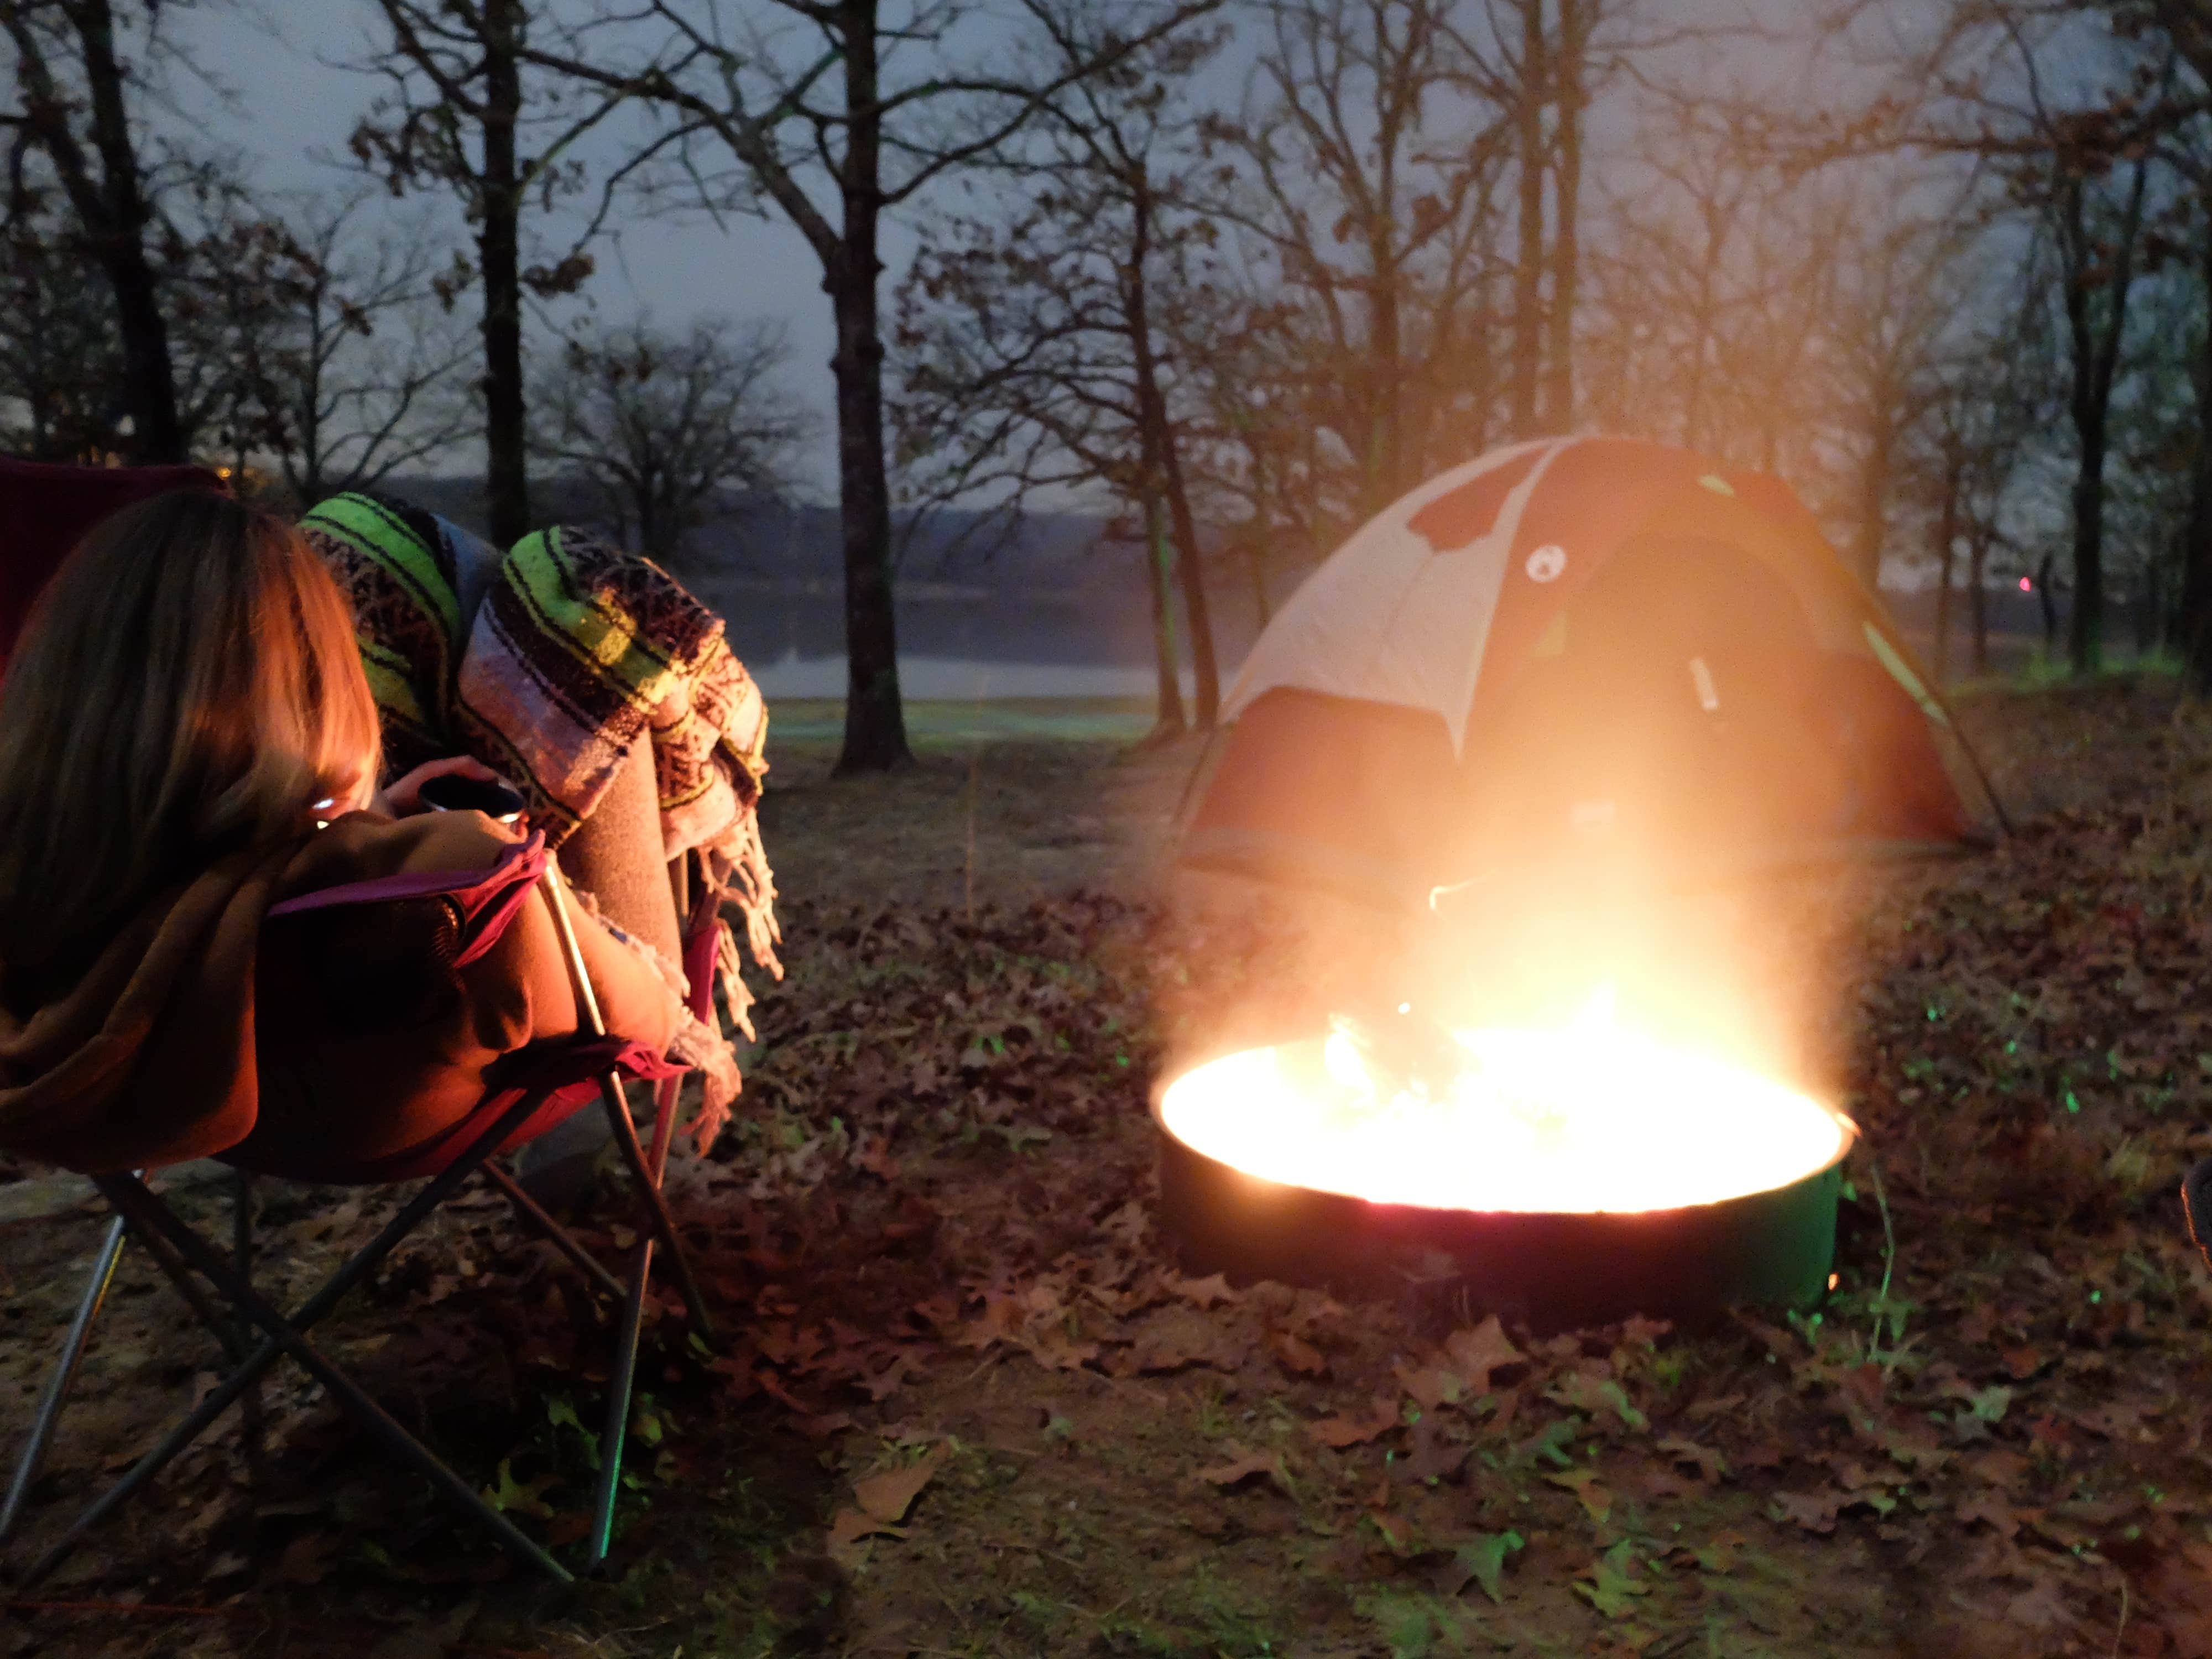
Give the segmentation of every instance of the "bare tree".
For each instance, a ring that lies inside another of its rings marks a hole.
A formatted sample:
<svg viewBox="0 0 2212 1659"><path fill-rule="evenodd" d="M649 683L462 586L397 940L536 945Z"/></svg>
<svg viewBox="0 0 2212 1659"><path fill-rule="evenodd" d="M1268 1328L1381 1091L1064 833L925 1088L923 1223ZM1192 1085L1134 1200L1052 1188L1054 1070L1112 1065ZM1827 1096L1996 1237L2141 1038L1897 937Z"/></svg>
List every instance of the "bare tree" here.
<svg viewBox="0 0 2212 1659"><path fill-rule="evenodd" d="M9 133L10 189L21 196L27 156L34 151L49 167L87 252L106 282L115 310L115 337L124 366L120 386L131 432L121 446L134 459L152 464L185 460L189 436L179 412L155 241L161 229L159 153L149 154L141 111L133 111L155 65L170 56L157 3L140 0L0 0L0 34L11 48L15 108L0 111L0 130Z"/></svg>
<svg viewBox="0 0 2212 1659"><path fill-rule="evenodd" d="M2074 605L2069 622L2069 655L2075 672L2088 672L2102 666L2105 629L2105 511L2112 390L2126 349L2129 312L2142 257L2142 240L2151 164L2147 155L2125 169L2115 201L2106 199L2081 159L2069 154L2063 143L2055 148L2045 209L2063 269L2062 300L2072 353L2073 385L2068 409L2078 443L2078 467L2074 495Z"/></svg>
<svg viewBox="0 0 2212 1659"><path fill-rule="evenodd" d="M112 228L85 221L85 205L69 185L70 106L15 132L5 210L9 305L0 308L0 372L21 411L24 441L33 452L79 459L151 459L158 453L200 456L239 468L286 447L288 425L270 396L299 311L303 252L290 230L252 195L230 156L195 156L134 115L127 125L128 155L111 161L118 175L136 169L131 191L143 213L137 242L118 253ZM163 74L184 63L147 21L121 39L104 39L89 56L101 75L112 70L161 109ZM135 296L143 281L159 343L137 328L137 304L118 305L114 283L86 284L85 273L119 264L131 267L122 291ZM100 18L85 9L61 8L32 22L100 28ZM18 79L51 72L26 54L18 54ZM173 427L173 447L148 447L143 435ZM34 49L50 43L27 22L22 28Z"/></svg>
<svg viewBox="0 0 2212 1659"><path fill-rule="evenodd" d="M1217 210L1242 232L1257 309L1299 336L1296 378L1277 394L1299 397L1302 417L1328 434L1346 464L1330 517L1345 526L1372 513L1434 468L1450 411L1472 381L1486 424L1492 389L1491 346L1486 287L1496 276L1497 196L1517 131L1503 70L1480 57L1458 22L1459 0L1268 0L1253 85L1237 119L1213 128L1239 171ZM1467 440L1455 432L1449 447L1458 459Z"/></svg>
<svg viewBox="0 0 2212 1659"><path fill-rule="evenodd" d="M2061 355L2031 274L2008 312L1996 311L1994 322L1951 337L1923 377L1922 412L1899 457L1903 493L1919 498L1931 522L1937 590L1934 666L1940 682L1952 676L1954 595L1962 586L1966 601L1970 671L1979 676L1990 672L1988 599L1995 556L2019 549L2007 525L2020 506L2015 485L2042 461L2040 434L2063 416L2066 380ZM1977 315L1992 314L1986 304Z"/></svg>
<svg viewBox="0 0 2212 1659"><path fill-rule="evenodd" d="M795 452L810 434L812 422L781 390L788 355L780 328L702 318L681 335L658 331L643 320L567 342L557 368L538 386L534 452L590 479L625 545L634 531L639 550L665 564L679 563L684 536L724 492L773 490L787 484Z"/></svg>
<svg viewBox="0 0 2212 1659"><path fill-rule="evenodd" d="M2115 30L2113 15L2048 0L1949 0L1937 15L1893 37L1918 42L1892 58L1891 90L1869 116L1834 124L1852 147L1908 149L1976 161L2002 189L2015 213L2041 233L2051 254L2052 302L2063 318L2072 377L2066 412L2074 434L2075 467L2071 495L2073 603L2068 653L2076 672L2101 665L2105 622L2105 514L2113 392L2127 349L2130 307L2148 262L2154 153L2140 120L2142 109L2167 104L2179 62L2172 44L2142 44ZM1843 9L1844 24L1884 13L1883 0L1856 0Z"/></svg>
<svg viewBox="0 0 2212 1659"><path fill-rule="evenodd" d="M1975 228L1954 202L1931 216L1874 207L1851 216L1826 339L1841 424L1858 447L1854 513L1856 529L1850 561L1869 589L1878 585L1905 452L1936 401L1934 383L1939 362L1970 303L1965 255Z"/></svg>
<svg viewBox="0 0 2212 1659"><path fill-rule="evenodd" d="M461 381L474 349L455 305L471 275L464 261L440 258L438 246L422 222L366 224L362 198L328 208L308 207L277 251L270 281L277 313L274 326L242 342L287 490L303 507L337 493L374 486L396 471L440 455L476 434L478 415Z"/></svg>
<svg viewBox="0 0 2212 1659"><path fill-rule="evenodd" d="M115 450L117 422L125 407L124 365L112 297L83 281L84 261L66 215L46 210L27 197L8 214L0 248L0 440L10 451L37 460L82 463L100 459Z"/></svg>
<svg viewBox="0 0 2212 1659"><path fill-rule="evenodd" d="M1589 111L1609 86L1626 81L1649 88L1657 65L1693 41L1719 45L1741 29L1667 8L1644 8L1638 0L1488 0L1454 8L1454 27L1478 64L1493 66L1473 89L1510 114L1516 211L1512 244L1510 423L1516 436L1570 433L1580 422L1582 386L1577 373L1586 263L1593 233L1585 204Z"/></svg>
<svg viewBox="0 0 2212 1659"><path fill-rule="evenodd" d="M532 50L529 59L611 96L645 98L664 114L659 143L674 146L710 205L765 204L801 232L820 262L833 313L848 683L841 772L890 769L909 761L899 687L893 604L890 493L885 453L879 299L882 221L951 173L994 152L1066 88L1218 8L1223 0L1012 0L1000 6L954 0L769 0L734 21L709 0L646 0L621 20L619 35L586 21L552 51ZM1024 49L1039 21L1085 46L1071 58L1054 53L1045 70L1027 70ZM736 178L707 178L717 152L736 166ZM649 22L656 37L635 49Z"/></svg>
<svg viewBox="0 0 2212 1659"><path fill-rule="evenodd" d="M1318 458L1319 434L1299 413L1310 401L1296 357L1297 337L1278 322L1281 308L1231 284L1185 283L1169 319L1177 356L1185 368L1185 392L1198 404L1198 416L1180 425L1181 451L1188 453L1194 499L1224 539L1223 555L1243 569L1256 617L1263 623L1272 616L1273 580L1283 570L1316 562L1330 550L1335 521L1322 512L1324 467ZM1480 422L1487 404L1477 404L1470 412L1471 423Z"/></svg>
<svg viewBox="0 0 2212 1659"><path fill-rule="evenodd" d="M522 224L526 207L583 186L573 146L626 101L626 89L599 90L577 97L571 80L526 76L544 0L376 0L386 37L369 69L389 86L352 134L352 152L398 193L428 185L458 196L476 233L476 269L482 296L483 397L489 530L495 543L509 544L529 530L526 415L521 333L525 291L545 296L574 292L593 270L586 246L603 223L607 193L581 239L557 258L526 266Z"/></svg>
<svg viewBox="0 0 2212 1659"><path fill-rule="evenodd" d="M2120 24L2160 41L2173 53L2176 85L2170 89L2170 109L2146 111L2134 126L2163 129L2160 156L2181 187L2167 214L2171 235L2185 248L2198 305L2194 327L2196 354L2188 373L2196 403L2196 434L2189 453L2189 504L2179 538L2181 573L2175 621L2177 641L2197 690L2212 692L2212 135L2203 112L2212 102L2212 15L2193 0L2118 0L2112 9Z"/></svg>
<svg viewBox="0 0 2212 1659"><path fill-rule="evenodd" d="M1839 403L1827 360L1855 206L1848 191L1826 181L1790 176L1747 126L1724 109L1672 100L1648 114L1614 198L1605 204L1605 237L1591 252L1584 342L1591 416L1607 428L1668 441L1812 484L1832 465Z"/></svg>
<svg viewBox="0 0 2212 1659"><path fill-rule="evenodd" d="M1171 572L1179 580L1194 668L1196 724L1212 726L1220 695L1200 543L1186 466L1182 367L1169 323L1190 256L1213 240L1212 223L1189 205L1189 175L1197 165L1191 114L1173 92L1213 54L1220 37L1192 33L1073 83L1042 112L1034 140L994 170L1003 189L980 209L937 225L902 291L896 341L909 358L895 427L901 456L935 496L994 489L1015 507L1037 489L1101 483L1121 497L1140 542L1153 598L1165 727L1183 724L1167 590ZM1080 42L1060 39L1063 52L1079 52Z"/></svg>

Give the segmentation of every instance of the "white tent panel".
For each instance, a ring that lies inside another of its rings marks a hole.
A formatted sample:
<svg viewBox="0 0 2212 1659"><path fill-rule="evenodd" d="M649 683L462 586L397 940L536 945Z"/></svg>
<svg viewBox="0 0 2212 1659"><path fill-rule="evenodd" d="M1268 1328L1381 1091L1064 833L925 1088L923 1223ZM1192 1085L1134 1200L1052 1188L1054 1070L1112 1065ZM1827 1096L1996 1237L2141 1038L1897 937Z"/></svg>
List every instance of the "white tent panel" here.
<svg viewBox="0 0 2212 1659"><path fill-rule="evenodd" d="M1521 445L1443 473L1368 522L1304 582L1257 641L1224 702L1222 718L1232 721L1267 691L1285 687L1435 712L1446 720L1455 750L1459 750L1510 550L1526 506L1549 463L1539 465L1510 492L1491 532L1465 548L1439 555L1408 523L1428 504L1527 452Z"/></svg>

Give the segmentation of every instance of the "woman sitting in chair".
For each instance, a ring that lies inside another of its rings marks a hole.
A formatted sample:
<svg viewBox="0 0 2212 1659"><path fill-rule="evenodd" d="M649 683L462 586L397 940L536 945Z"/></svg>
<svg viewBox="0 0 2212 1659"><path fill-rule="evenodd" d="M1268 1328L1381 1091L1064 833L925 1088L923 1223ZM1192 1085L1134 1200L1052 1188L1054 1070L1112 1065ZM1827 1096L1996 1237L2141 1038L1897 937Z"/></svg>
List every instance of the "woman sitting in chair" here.
<svg viewBox="0 0 2212 1659"><path fill-rule="evenodd" d="M359 883L507 867L532 838L476 812L425 811L423 784L449 772L489 779L491 769L463 754L419 763L380 788L385 734L362 653L376 639L315 547L284 520L210 492L166 494L117 514L87 537L43 594L0 685L0 1146L83 1171L109 1171L222 1153L247 1166L302 1176L375 1164L430 1143L476 1106L500 1057L580 1028L578 1000L548 902L533 895L501 910L496 927L439 896L368 903L270 917L286 901ZM564 815L532 796L532 819L559 819L584 863L598 810L604 905L566 903L608 1031L708 1067L710 1118L735 1088L727 1047L691 1017L650 941L670 934L659 915L616 915L617 890L647 892L671 915L649 736L632 731ZM396 658L370 654L370 668L392 684Z"/></svg>

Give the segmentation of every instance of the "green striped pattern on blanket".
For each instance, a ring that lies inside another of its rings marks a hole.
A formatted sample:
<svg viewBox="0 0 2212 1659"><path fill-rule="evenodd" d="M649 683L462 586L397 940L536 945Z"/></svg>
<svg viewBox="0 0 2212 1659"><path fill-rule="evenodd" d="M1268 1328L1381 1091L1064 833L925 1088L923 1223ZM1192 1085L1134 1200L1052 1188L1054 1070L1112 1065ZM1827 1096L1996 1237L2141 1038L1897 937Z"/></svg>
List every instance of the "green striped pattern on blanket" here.
<svg viewBox="0 0 2212 1659"><path fill-rule="evenodd" d="M301 525L353 602L359 648L384 726L388 775L455 752L473 754L524 789L533 824L557 848L592 811L638 742L651 744L666 858L698 850L710 889L740 911L752 961L781 977L774 881L759 836L757 817L768 717L758 688L727 647L722 621L658 566L580 532L561 526L528 536L491 569L494 551L430 513L356 494L321 503ZM719 1123L738 1085L734 1061L718 1034L707 1033L690 1058L708 1069L702 1124ZM731 1018L752 1036L736 941L724 925L715 964ZM482 594L471 619L463 596Z"/></svg>
<svg viewBox="0 0 2212 1659"><path fill-rule="evenodd" d="M491 763L528 781L549 836L557 840L592 810L635 741L650 733L666 842L672 851L717 842L757 801L768 716L756 686L726 647L721 620L654 564L574 530L559 526L526 538L512 550L474 623L458 684L457 714L464 738Z"/></svg>
<svg viewBox="0 0 2212 1659"><path fill-rule="evenodd" d="M300 527L336 575L352 604L363 667L382 719L387 769L395 774L453 750L449 741L462 636L454 560L431 514L355 492L328 499L302 518Z"/></svg>

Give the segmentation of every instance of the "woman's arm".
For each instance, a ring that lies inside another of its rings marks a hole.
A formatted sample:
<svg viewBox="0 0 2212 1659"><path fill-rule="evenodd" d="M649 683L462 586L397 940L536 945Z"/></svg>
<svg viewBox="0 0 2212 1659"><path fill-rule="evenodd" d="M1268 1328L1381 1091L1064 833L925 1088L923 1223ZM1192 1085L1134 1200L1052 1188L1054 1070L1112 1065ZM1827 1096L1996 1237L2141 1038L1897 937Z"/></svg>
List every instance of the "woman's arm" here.
<svg viewBox="0 0 2212 1659"><path fill-rule="evenodd" d="M584 1027L564 955L541 885L538 885L489 951L459 971L477 1041L497 1052L508 1052L532 1041L568 1035ZM611 936L564 884L567 910L608 1031L664 1052L679 1028L681 1002L659 974L647 961ZM416 870L484 868L521 836L472 811L438 815L434 835L408 862Z"/></svg>
<svg viewBox="0 0 2212 1659"><path fill-rule="evenodd" d="M495 946L461 974L479 1004L497 1019L510 1040L498 1046L512 1047L514 1034L526 1042L570 1034L584 1027L566 959L542 887L538 887ZM674 993L648 963L620 942L569 893L565 906L607 1030L663 1053L677 1032L681 1006Z"/></svg>

